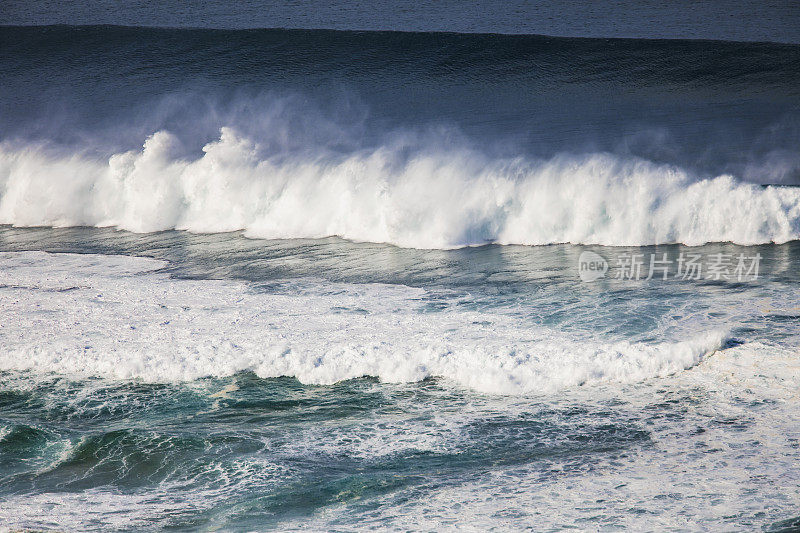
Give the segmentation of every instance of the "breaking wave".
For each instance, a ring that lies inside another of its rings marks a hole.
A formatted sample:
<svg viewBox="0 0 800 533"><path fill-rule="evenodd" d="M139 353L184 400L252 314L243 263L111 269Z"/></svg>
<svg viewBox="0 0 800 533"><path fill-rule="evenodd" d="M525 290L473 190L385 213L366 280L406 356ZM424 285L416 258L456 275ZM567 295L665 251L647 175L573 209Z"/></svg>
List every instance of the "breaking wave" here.
<svg viewBox="0 0 800 533"><path fill-rule="evenodd" d="M800 171L798 101L800 46L786 44L556 38L529 36L303 30L256 30L240 31L56 26L0 28L0 70L8 74L0 88L0 223L22 226L113 226L140 233L175 228L198 232L246 231L247 236L269 238L339 237L421 248L448 248L493 243L536 245L561 242L621 245L723 241L747 244L789 241L800 237Z"/></svg>
<svg viewBox="0 0 800 533"><path fill-rule="evenodd" d="M560 155L547 159L490 157L467 143L408 141L409 133L375 148L336 154L323 150L273 154L234 128L224 127L215 141L207 143L197 157L183 157L180 139L165 130L148 137L141 150L121 152L104 159L76 153L56 153L39 144L0 143L0 223L21 226L112 226L139 233L173 229L212 233L244 230L249 237L273 239L335 237L417 248L450 248L490 243L536 245L567 242L604 245L697 244L728 241L739 244L780 243L800 238L800 188L758 185L742 182L729 175L701 178L679 167L605 153Z"/></svg>

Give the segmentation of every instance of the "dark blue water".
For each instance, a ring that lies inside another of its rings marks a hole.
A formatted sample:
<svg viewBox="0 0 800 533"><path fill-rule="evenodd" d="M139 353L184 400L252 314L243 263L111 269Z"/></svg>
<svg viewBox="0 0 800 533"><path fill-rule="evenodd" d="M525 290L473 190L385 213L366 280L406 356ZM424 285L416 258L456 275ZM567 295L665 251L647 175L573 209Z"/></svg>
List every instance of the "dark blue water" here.
<svg viewBox="0 0 800 533"><path fill-rule="evenodd" d="M0 28L0 58L5 76L0 97L0 122L4 139L47 140L65 145L71 150L93 149L103 154L140 147L145 137L160 129L174 132L192 153L219 135L219 127L232 126L262 142L280 143L279 150L302 150L321 145L349 152L386 143L388 138L410 129L447 128L493 155L551 157L557 153L603 151L677 165L705 175L732 173L743 179L765 183L798 183L800 51L799 45L680 41L582 39L462 34L256 30L249 31L175 30L105 27ZM286 119L280 140L274 140L275 117Z"/></svg>
<svg viewBox="0 0 800 533"><path fill-rule="evenodd" d="M0 24L16 25L69 24L109 24L139 26L222 28L282 28L480 33L535 34L577 37L613 37L726 40L739 41L800 42L798 23L800 8L792 1L693 1L683 0L666 3L653 1L630 1L575 3L552 1L534 2L516 0L500 5L484 0L467 4L450 0L407 3L395 1L368 2L357 0L306 3L294 2L277 3L256 1L237 2L223 1L205 2L188 7L178 2L160 2L156 4L133 1L115 2L94 0L66 6L47 1L27 2L12 0L5 3L0 19Z"/></svg>

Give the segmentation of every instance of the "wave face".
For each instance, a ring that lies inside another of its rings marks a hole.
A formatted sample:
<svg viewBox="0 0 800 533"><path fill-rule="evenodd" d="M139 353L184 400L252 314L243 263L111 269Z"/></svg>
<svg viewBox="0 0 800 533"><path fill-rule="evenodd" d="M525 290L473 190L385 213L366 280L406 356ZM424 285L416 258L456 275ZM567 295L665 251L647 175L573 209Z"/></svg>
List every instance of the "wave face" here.
<svg viewBox="0 0 800 533"><path fill-rule="evenodd" d="M800 237L800 194L794 186L800 183L800 46L758 43L585 39L460 34L265 30L179 30L108 27L0 27L0 65L8 76L0 91L0 223L24 226L113 226L138 232L178 228L200 233L245 230L248 236L270 238L340 237L422 248L449 248L494 242L507 244L588 243L623 245L725 241L744 244L783 242Z"/></svg>

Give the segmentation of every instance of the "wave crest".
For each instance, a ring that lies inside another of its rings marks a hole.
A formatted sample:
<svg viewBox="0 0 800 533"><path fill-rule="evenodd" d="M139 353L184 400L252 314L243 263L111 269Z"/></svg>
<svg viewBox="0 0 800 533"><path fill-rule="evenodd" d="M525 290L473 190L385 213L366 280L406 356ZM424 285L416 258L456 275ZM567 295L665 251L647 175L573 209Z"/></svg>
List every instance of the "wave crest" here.
<svg viewBox="0 0 800 533"><path fill-rule="evenodd" d="M218 139L203 146L203 154L193 159L180 157L180 140L164 130L148 137L141 150L118 153L103 161L80 154L54 154L41 146L0 144L0 222L20 226L114 226L137 233L179 228L193 232L221 232L244 230L247 236L262 238L314 238L332 236L418 248L451 248L489 243L536 245L564 242L609 245L643 245L679 242L690 245L727 241L739 244L780 243L800 238L800 188L749 185L727 175L702 179L678 167L607 154L561 155L548 160L517 158L492 158L471 147L446 140L422 147L402 140L343 155L320 151L316 153L265 155L257 143L231 128L222 128Z"/></svg>

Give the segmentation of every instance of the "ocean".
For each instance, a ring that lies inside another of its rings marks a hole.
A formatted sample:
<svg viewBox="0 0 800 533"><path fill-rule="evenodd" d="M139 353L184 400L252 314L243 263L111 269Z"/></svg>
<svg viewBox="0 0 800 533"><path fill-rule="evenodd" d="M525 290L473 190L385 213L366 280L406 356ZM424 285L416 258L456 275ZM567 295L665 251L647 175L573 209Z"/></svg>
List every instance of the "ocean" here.
<svg viewBox="0 0 800 533"><path fill-rule="evenodd" d="M484 16L480 8L422 3L409 12L390 4L301 7L206 2L187 14L177 6L83 4L58 10L48 2L10 3L0 18L0 282L0 530L405 530L750 530L791 531L800 526L800 28L794 4L772 3L755 14L745 3L684 6L655 24L658 5L569 8L552 1Z"/></svg>

